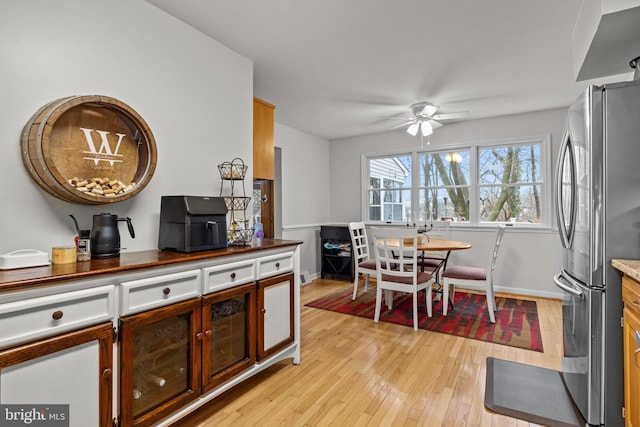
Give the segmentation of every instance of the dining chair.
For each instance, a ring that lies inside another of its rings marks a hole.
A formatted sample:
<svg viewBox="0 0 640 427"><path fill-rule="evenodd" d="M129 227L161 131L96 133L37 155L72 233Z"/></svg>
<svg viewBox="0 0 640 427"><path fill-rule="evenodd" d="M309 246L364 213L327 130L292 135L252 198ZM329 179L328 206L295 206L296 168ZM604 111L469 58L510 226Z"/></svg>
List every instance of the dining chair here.
<svg viewBox="0 0 640 427"><path fill-rule="evenodd" d="M392 307L394 291L411 293L413 298L413 316L414 330L418 329L419 320L417 307L419 291L425 290L427 310L427 314L430 318L432 314L432 286L434 282L433 275L429 272L420 271L417 265L418 252L417 245L419 236L416 228L403 229L393 228L373 228L371 232L374 240L374 250L376 265L377 288L376 293L376 303L374 321L379 322L382 300L382 291L385 290L385 301L388 308ZM396 256L397 252L403 256Z"/></svg>
<svg viewBox="0 0 640 427"><path fill-rule="evenodd" d="M467 266L456 266L448 265L442 274L443 288L443 295L448 296L450 291L455 295L455 285L473 288L481 288L485 291L487 308L491 323L495 323L495 311L497 311L493 286L493 273L495 269L498 254L504 232L506 228L504 224L498 224L495 243L487 268ZM448 304L443 303L443 315L447 316Z"/></svg>
<svg viewBox="0 0 640 427"><path fill-rule="evenodd" d="M354 286L352 299L356 300L360 274L363 274L365 279L364 291L368 291L369 280L370 276L376 274L376 264L375 259L370 258L369 251L369 245L364 222L352 222L348 224L351 240L355 267L354 270Z"/></svg>
<svg viewBox="0 0 640 427"><path fill-rule="evenodd" d="M418 259L418 264L422 270L430 270L436 273L436 281L439 285L442 282L440 276L447 260L448 251L428 251L421 254ZM450 225L451 221L427 221L425 232L423 234L428 239L434 237L436 238L450 240Z"/></svg>

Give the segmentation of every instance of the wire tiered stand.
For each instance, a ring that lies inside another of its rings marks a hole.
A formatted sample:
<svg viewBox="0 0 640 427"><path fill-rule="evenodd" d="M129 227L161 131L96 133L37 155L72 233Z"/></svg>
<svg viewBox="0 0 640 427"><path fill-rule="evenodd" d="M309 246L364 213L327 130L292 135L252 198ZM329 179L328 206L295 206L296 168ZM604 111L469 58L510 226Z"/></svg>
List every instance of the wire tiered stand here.
<svg viewBox="0 0 640 427"><path fill-rule="evenodd" d="M229 245L245 245L251 242L254 233L254 229L247 218L246 211L251 201L251 197L247 196L245 190L244 183L247 167L242 159L236 158L229 162L224 162L218 165L221 179L221 183L220 196L224 198L229 214L229 219L227 231L227 239ZM236 195L236 189L235 187L237 182L241 182L242 192L242 196ZM230 195L224 195L225 184L230 187Z"/></svg>

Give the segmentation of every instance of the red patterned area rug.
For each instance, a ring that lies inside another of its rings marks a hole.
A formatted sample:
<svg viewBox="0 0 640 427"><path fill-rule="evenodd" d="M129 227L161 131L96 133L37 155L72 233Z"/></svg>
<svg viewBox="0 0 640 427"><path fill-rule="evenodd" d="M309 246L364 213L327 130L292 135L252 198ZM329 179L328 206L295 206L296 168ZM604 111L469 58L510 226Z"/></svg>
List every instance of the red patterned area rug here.
<svg viewBox="0 0 640 427"><path fill-rule="evenodd" d="M491 324L485 304L485 295L470 292L456 291L453 311L448 312L447 316L442 316L442 302L433 301L433 317L429 318L426 313L426 305L423 294L419 296L418 302L419 328L426 330L536 351L543 352L536 301L497 296L496 322ZM347 288L304 305L311 307L373 319L375 310L375 286L370 286L369 292L364 293L360 290L355 301L351 300L353 288ZM383 301L380 319L381 321L413 327L412 306L411 294L395 293L393 308L389 311Z"/></svg>

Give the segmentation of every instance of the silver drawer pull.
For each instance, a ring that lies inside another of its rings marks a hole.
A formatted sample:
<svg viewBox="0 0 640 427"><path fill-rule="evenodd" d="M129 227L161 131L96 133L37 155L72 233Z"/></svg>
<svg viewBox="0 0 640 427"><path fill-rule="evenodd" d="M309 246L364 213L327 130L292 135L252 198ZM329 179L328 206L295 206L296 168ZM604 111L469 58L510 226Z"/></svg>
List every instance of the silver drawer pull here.
<svg viewBox="0 0 640 427"><path fill-rule="evenodd" d="M63 316L63 312L61 311L55 311L52 316L53 319L56 320L60 320Z"/></svg>

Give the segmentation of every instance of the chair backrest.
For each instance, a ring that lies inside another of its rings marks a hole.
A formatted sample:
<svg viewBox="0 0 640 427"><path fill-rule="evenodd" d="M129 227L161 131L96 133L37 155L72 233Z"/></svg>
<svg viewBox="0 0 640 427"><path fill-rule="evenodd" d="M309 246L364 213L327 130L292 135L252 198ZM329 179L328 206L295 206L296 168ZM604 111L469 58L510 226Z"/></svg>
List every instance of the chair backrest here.
<svg viewBox="0 0 640 427"><path fill-rule="evenodd" d="M444 239L450 239L450 225L451 221L438 221L435 220L431 221L426 221L426 230L425 232L428 237L434 237Z"/></svg>
<svg viewBox="0 0 640 427"><path fill-rule="evenodd" d="M434 220L432 221L427 221L426 224L425 234L427 238L437 238L449 240L450 238L450 225L451 221L440 221ZM444 259L448 253L445 251L430 251L424 256L427 258L431 258Z"/></svg>
<svg viewBox="0 0 640 427"><path fill-rule="evenodd" d="M501 243L506 227L504 224L498 224L495 244L493 250L488 271L492 272L495 268L496 262L500 247Z"/></svg>
<svg viewBox="0 0 640 427"><path fill-rule="evenodd" d="M356 265L361 262L369 259L369 249L367 236L364 222L352 222L348 224L349 228L352 245L353 253L355 260Z"/></svg>
<svg viewBox="0 0 640 427"><path fill-rule="evenodd" d="M387 275L403 277L410 277L414 278L413 283L416 284L418 251L417 247L419 236L416 228L372 228L371 232L374 240L374 252L376 260L378 280L382 280L382 275ZM397 254L402 254L402 256L397 256Z"/></svg>

